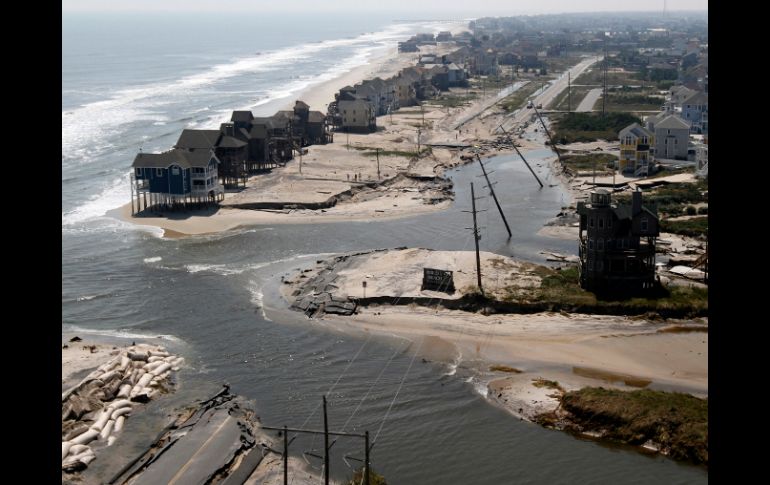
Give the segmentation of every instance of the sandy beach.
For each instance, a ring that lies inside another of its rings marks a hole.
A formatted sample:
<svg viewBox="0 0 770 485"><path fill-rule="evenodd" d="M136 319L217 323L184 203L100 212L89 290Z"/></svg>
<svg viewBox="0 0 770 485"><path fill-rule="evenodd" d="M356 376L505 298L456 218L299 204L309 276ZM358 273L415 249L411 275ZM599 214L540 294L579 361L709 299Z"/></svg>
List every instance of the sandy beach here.
<svg viewBox="0 0 770 485"><path fill-rule="evenodd" d="M147 213L132 218L130 203L112 211L109 215L133 224L164 228L164 237L177 237L225 231L249 225L296 224L405 217L445 209L451 205L453 194L447 180L442 177L445 170L472 161L475 153L484 156L513 153L512 147L499 144L505 139L493 133L507 114L495 104L500 100L493 91L484 95L479 89L451 88L449 94L466 95L469 91L475 98L458 107L449 108L427 102L422 106L403 107L391 115L377 117L378 131L370 134L334 133L334 143L311 146L303 156L297 156L284 166L250 178L244 190L226 193L224 200L217 209L174 213ZM394 48L337 78L314 86L297 96L315 109L323 111L339 89L376 76L390 77L405 67L416 64L419 53L398 53ZM537 136L535 124L516 140L523 152L542 147L542 136ZM440 43L436 46L423 46L420 53L446 54L458 48L452 43ZM253 205L279 204L281 209L254 209ZM420 147L431 146L431 150L416 157L419 136ZM466 27L457 25L453 30L458 33ZM457 130L458 120L468 120ZM376 148L382 152L377 161ZM287 109L295 102L287 100Z"/></svg>
<svg viewBox="0 0 770 485"><path fill-rule="evenodd" d="M489 314L441 308L437 305L372 304L358 307L353 315L348 317L326 314L313 317L341 329L364 329L383 334L395 334L414 341L421 348L418 353L451 366L471 369L483 386L483 394L518 417L529 419L540 413L552 410L559 404L553 389L540 385L538 380L555 381L565 390L596 386L630 389L645 388L686 392L702 397L708 396L708 322L706 318L695 321L666 320L616 316L559 313L511 314ZM404 250L378 251L352 257L340 263L338 272L324 280L334 299L363 297L362 281L367 281L367 297L388 296L401 299L417 297L446 300L457 299L475 289L475 256L473 252L433 251L413 248ZM504 285L528 286L541 284L533 265L490 253L482 253L483 283L489 295L499 296ZM423 266L454 270L456 292L452 294L420 289ZM284 296L293 302L324 264L285 277ZM506 366L509 370L490 370L490 366Z"/></svg>

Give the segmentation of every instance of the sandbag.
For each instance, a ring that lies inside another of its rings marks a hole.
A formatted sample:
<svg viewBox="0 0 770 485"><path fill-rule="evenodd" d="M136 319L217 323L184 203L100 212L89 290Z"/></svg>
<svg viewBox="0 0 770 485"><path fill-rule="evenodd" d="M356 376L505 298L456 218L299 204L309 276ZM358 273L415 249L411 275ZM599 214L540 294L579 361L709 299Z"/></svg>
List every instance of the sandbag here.
<svg viewBox="0 0 770 485"><path fill-rule="evenodd" d="M62 442L61 451L62 455L62 462L64 459L68 454L72 446L72 442L64 441L66 442Z"/></svg>
<svg viewBox="0 0 770 485"><path fill-rule="evenodd" d="M103 410L96 421L90 428L100 431L102 430L109 419L111 414L109 408Z"/></svg>
<svg viewBox="0 0 770 485"><path fill-rule="evenodd" d="M111 446L116 440L117 438L114 436L109 436L107 440L107 446Z"/></svg>
<svg viewBox="0 0 770 485"><path fill-rule="evenodd" d="M132 361L142 361L146 362L147 361L149 357L146 353L142 353L128 352L127 355Z"/></svg>
<svg viewBox="0 0 770 485"><path fill-rule="evenodd" d="M120 386L119 390L116 396L118 398L128 398L130 394L130 392L133 386L130 384L127 384Z"/></svg>
<svg viewBox="0 0 770 485"><path fill-rule="evenodd" d="M105 440L111 434L115 421L111 419L107 421L100 433L100 439Z"/></svg>
<svg viewBox="0 0 770 485"><path fill-rule="evenodd" d="M94 429L90 429L85 432L71 440L73 444L86 444L93 440L99 435L99 431L95 431Z"/></svg>
<svg viewBox="0 0 770 485"><path fill-rule="evenodd" d="M130 406L126 406L118 409L115 409L112 413L110 417L114 420L117 420L118 417L122 417L130 412L132 408Z"/></svg>
<svg viewBox="0 0 770 485"><path fill-rule="evenodd" d="M121 415L119 415L115 420L115 424L112 431L116 433L122 430L123 425L125 421L125 416Z"/></svg>
<svg viewBox="0 0 770 485"><path fill-rule="evenodd" d="M162 374L166 371L171 368L171 364L169 363L164 363L161 365L156 369L152 371L153 376L158 376Z"/></svg>

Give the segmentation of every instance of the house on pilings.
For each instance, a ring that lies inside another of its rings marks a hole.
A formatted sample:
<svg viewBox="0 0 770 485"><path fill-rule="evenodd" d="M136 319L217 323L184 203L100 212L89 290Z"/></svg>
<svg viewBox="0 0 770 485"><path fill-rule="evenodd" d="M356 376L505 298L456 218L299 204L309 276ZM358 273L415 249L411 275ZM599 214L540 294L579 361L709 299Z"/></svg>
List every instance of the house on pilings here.
<svg viewBox="0 0 770 485"><path fill-rule="evenodd" d="M132 215L147 209L170 210L186 210L205 207L220 202L224 197L224 190L219 182L218 169L220 162L213 150L200 149L191 151L179 148L157 154L140 152L135 158L132 165L133 171L131 178L131 193Z"/></svg>

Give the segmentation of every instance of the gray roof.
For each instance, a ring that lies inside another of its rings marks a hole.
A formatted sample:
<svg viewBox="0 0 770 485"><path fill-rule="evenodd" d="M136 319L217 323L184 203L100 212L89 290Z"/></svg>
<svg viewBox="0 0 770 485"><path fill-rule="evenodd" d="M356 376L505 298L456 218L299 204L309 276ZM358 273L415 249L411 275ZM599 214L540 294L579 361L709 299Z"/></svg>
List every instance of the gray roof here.
<svg viewBox="0 0 770 485"><path fill-rule="evenodd" d="M226 148L239 148L247 145L247 143L234 137L228 136L224 136L220 142L219 147Z"/></svg>
<svg viewBox="0 0 770 485"><path fill-rule="evenodd" d="M231 121L236 122L247 122L251 121L254 117L251 111L233 111L232 118L231 116Z"/></svg>
<svg viewBox="0 0 770 485"><path fill-rule="evenodd" d="M173 149L159 154L151 153L138 153L131 167L138 168L166 168L173 164L178 165L183 168L200 167L206 167L214 154L207 150L202 150L190 151L179 149Z"/></svg>
<svg viewBox="0 0 770 485"><path fill-rule="evenodd" d="M619 134L621 137L625 136L629 132L633 134L638 137L645 136L651 137L653 135L650 131L643 127L641 127L638 123L634 123L621 130Z"/></svg>
<svg viewBox="0 0 770 485"><path fill-rule="evenodd" d="M678 116L672 114L666 117L660 121L655 124L656 129L660 128L667 129L682 129L689 130L690 126L687 122L683 120Z"/></svg>
<svg viewBox="0 0 770 485"><path fill-rule="evenodd" d="M309 109L309 105L304 102L300 100L297 100L295 104L295 108L308 109Z"/></svg>
<svg viewBox="0 0 770 485"><path fill-rule="evenodd" d="M220 132L219 130L204 130L184 129L179 138L174 146L175 148L196 149L209 149L216 145L217 141L219 140Z"/></svg>
<svg viewBox="0 0 770 485"><path fill-rule="evenodd" d="M708 105L708 95L704 92L697 92L684 100L683 104L700 105Z"/></svg>

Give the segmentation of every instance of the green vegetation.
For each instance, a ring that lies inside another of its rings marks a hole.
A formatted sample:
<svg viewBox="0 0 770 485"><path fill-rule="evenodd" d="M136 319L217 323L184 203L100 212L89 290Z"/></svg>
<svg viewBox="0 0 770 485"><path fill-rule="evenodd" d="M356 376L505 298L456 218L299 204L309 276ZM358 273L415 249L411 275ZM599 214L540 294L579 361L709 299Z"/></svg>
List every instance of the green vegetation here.
<svg viewBox="0 0 770 485"><path fill-rule="evenodd" d="M477 98L477 94L471 93L467 95L457 95L451 94L447 95L443 95L438 98L433 99L425 103L427 107L427 105L434 105L444 107L456 107L466 105L470 101Z"/></svg>
<svg viewBox="0 0 770 485"><path fill-rule="evenodd" d="M561 159L564 166L574 171L585 170L592 170L595 168L599 171L613 167L618 158L616 155L605 153L589 153L591 154L579 155L563 155Z"/></svg>
<svg viewBox="0 0 770 485"><path fill-rule="evenodd" d="M701 179L694 183L688 182L671 183L657 187L644 194L645 204L656 205L659 213L664 217L674 217L686 214L688 206L696 205L702 203L708 203L708 183L707 179ZM621 194L614 197L617 202L630 202L630 194ZM666 175L673 173L668 171Z"/></svg>
<svg viewBox="0 0 770 485"><path fill-rule="evenodd" d="M648 111L659 110L665 100L662 98L640 94L608 94L607 105L608 111Z"/></svg>
<svg viewBox="0 0 770 485"><path fill-rule="evenodd" d="M706 313L708 309L708 290L704 288L695 288L674 286L669 288L657 287L653 293L646 297L637 297L621 300L604 299L580 287L578 267L572 266L558 271L544 266L534 266L532 272L542 278L540 287L526 287L510 286L506 288L506 294L502 297L502 301L523 304L544 304L552 311L580 311L611 314L641 314L647 312L670 313L697 315Z"/></svg>
<svg viewBox="0 0 770 485"><path fill-rule="evenodd" d="M583 60L581 57L575 56L566 56L564 57L549 57L545 60L545 64L549 72L563 72L570 68L574 66Z"/></svg>
<svg viewBox="0 0 770 485"><path fill-rule="evenodd" d="M533 379L533 386L540 388L548 388L556 390L565 391L556 381L543 379L542 377L537 379Z"/></svg>
<svg viewBox="0 0 770 485"><path fill-rule="evenodd" d="M563 115L556 121L554 138L557 143L565 144L576 142L588 142L603 139L610 141L617 140L619 131L634 122L641 123L639 118L627 113L614 113L610 112L603 116L599 113L571 113L567 115Z"/></svg>
<svg viewBox="0 0 770 485"><path fill-rule="evenodd" d="M603 433L603 438L623 443L640 446L650 440L663 448L672 458L706 464L708 463L708 401L686 394L647 390L624 391L589 387L566 393L561 399L563 409L569 412L572 425L567 427L575 431L597 431Z"/></svg>
<svg viewBox="0 0 770 485"><path fill-rule="evenodd" d="M490 371L495 372L495 371L511 373L521 373L522 371L518 369L509 366L503 365L491 365L489 368Z"/></svg>
<svg viewBox="0 0 770 485"><path fill-rule="evenodd" d="M526 102L540 87L539 83L533 81L523 86L509 96L505 98L500 102L500 106L507 112L511 112L523 107L526 103Z"/></svg>
<svg viewBox="0 0 770 485"><path fill-rule="evenodd" d="M351 479L347 483L346 485L360 485L363 483L364 473L364 466L355 471ZM373 469L372 469L370 473L370 485L387 485L385 478Z"/></svg>
<svg viewBox="0 0 770 485"><path fill-rule="evenodd" d="M692 219L682 220L664 220L660 222L660 231L693 237L708 236L708 217L697 217Z"/></svg>
<svg viewBox="0 0 770 485"><path fill-rule="evenodd" d="M568 94L568 90L564 90L548 105L548 109L566 111L569 109L574 112L577 107L587 94L592 88L584 86L571 87L571 107L570 104L570 100Z"/></svg>
<svg viewBox="0 0 770 485"><path fill-rule="evenodd" d="M591 87L600 87L603 83L603 74L601 68L601 62L599 62L572 81L573 85L594 85ZM618 72L612 71L607 73L607 86L624 85L644 85L645 83L640 81L640 79L636 77L638 73L631 71Z"/></svg>

